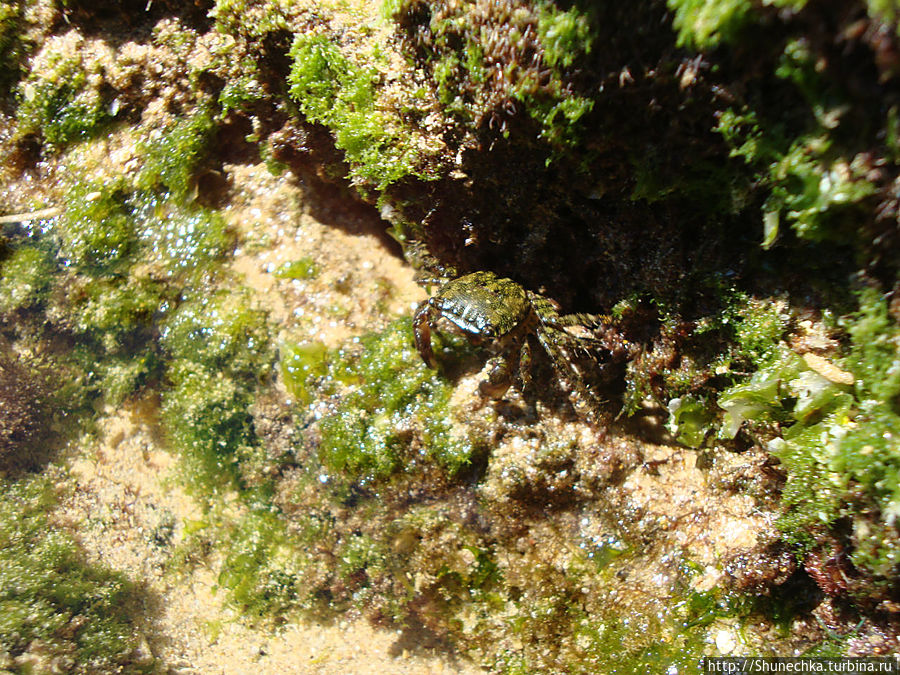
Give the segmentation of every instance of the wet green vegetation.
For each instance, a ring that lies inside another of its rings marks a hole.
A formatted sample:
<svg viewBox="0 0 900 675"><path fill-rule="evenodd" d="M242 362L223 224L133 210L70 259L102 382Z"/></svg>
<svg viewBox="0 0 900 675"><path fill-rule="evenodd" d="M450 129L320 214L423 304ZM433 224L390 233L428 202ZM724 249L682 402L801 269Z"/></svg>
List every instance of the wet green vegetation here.
<svg viewBox="0 0 900 675"><path fill-rule="evenodd" d="M737 157L753 168L766 196L761 208L764 247L854 260L843 279L857 274L856 302L840 296L841 278L827 291L824 277L816 281L829 298L816 307L817 319L841 344L833 343L823 360L817 353L799 355L783 341L797 328L792 308L772 333L753 329L750 345L736 330L737 346L750 359L755 372L719 394L718 404L728 414L719 433L732 438L745 422L780 460L788 476L782 499L786 511L781 523L787 540L797 545L800 557L813 550L812 567L844 550L851 561L844 581L821 584L828 594L848 593L863 607L895 592L900 550L895 522L896 498L893 487L900 458L896 431L900 413L896 373L900 359L898 317L888 304L897 287L897 237L882 218L896 209L887 192L896 172L896 139L891 130L896 102L890 92L871 89L863 96L860 86L868 77L863 46L841 65L832 44L811 39L803 27L822 21L821 9L812 3L788 2L779 17L745 4L672 2L680 41L695 48L738 45L762 25L778 24L784 34L772 44L768 56L770 81L790 92L796 103L789 116L772 109L764 97L752 92L720 115L718 129ZM858 12L869 25L896 34L894 10L869 3ZM878 46L870 43L881 82L891 78L878 58ZM715 426L718 416L708 415L708 426ZM882 101L870 109L864 100Z"/></svg>
<svg viewBox="0 0 900 675"><path fill-rule="evenodd" d="M256 390L270 366L272 358L268 328L264 315L251 307L242 294L224 291L211 296L203 295L182 304L163 325L161 342L166 358L166 391L163 398L163 419L175 448L181 452L187 466L187 479L200 496L215 492L219 489L247 486L240 462L251 465L253 456L260 450L249 408Z"/></svg>
<svg viewBox="0 0 900 675"><path fill-rule="evenodd" d="M201 161L205 158L215 125L210 113L203 108L189 117L177 119L170 128L157 130L147 142L141 145L142 165L137 181L139 186L148 190L163 188L179 200L183 201L193 196L196 188L197 168Z"/></svg>
<svg viewBox="0 0 900 675"><path fill-rule="evenodd" d="M51 149L60 149L72 142L83 140L97 134L112 117L109 111L111 101L91 80L91 68L78 55L52 54L39 74L29 74L19 84L17 95L20 102L17 108L17 135L21 138L34 136Z"/></svg>
<svg viewBox="0 0 900 675"><path fill-rule="evenodd" d="M86 405L97 396L115 406L145 383L160 377L160 352L154 336L159 320L180 301L180 285L190 283L202 284L210 272L210 265L221 259L231 242L220 216L192 206L182 208L150 192L131 190L122 179L100 183L76 182L65 190L66 213L13 242L9 256L1 263L5 282L11 290L4 294L6 312L21 312L22 325L45 331L45 340L71 341L70 350L48 349L45 358L63 374L64 391ZM51 320L41 326L41 316Z"/></svg>
<svg viewBox="0 0 900 675"><path fill-rule="evenodd" d="M4 479L0 507L0 645L2 649L2 668L8 672L21 673L62 671L77 673L113 672L126 667L131 672L153 672L154 661L135 657L139 642L135 626L140 599L134 585L121 574L89 562L70 535L52 525L49 518L56 500L55 487L50 479L32 477L14 481Z"/></svg>
<svg viewBox="0 0 900 675"><path fill-rule="evenodd" d="M97 412L154 391L163 391L162 416L174 449L181 451L189 484L202 483L204 495L221 486L234 487L245 477L236 469L236 454L249 463L256 446L246 409L272 358L264 315L250 307L244 293L221 286L223 262L234 241L219 215L189 202L178 203L165 194L131 185L123 175L99 180L75 180L61 187L66 213L7 230L1 262L2 331L0 437L5 495L0 516L5 560L2 639L6 666L17 672L50 672L54 667L72 672L109 672L123 666L137 672L153 670L153 658L137 660L134 621L139 611L131 581L86 561L65 530L47 526L55 503L50 485L26 472L57 472L66 440L97 433ZM189 166L194 157L189 152L182 158ZM25 356L10 356L13 347Z"/></svg>
<svg viewBox="0 0 900 675"><path fill-rule="evenodd" d="M328 368L324 376L329 384L350 388L334 411L319 422L320 437L317 455L328 471L369 482L399 471L415 471L418 463L435 463L452 474L462 469L479 448L486 450L486 441L477 439L477 430L470 430L473 437L455 437L453 428L462 420L462 413L452 410L450 399L453 389L449 381L421 365L421 358L410 343L411 321L405 319L396 321L381 333L363 336L357 344L326 357Z"/></svg>
<svg viewBox="0 0 900 675"><path fill-rule="evenodd" d="M835 367L812 369L807 361L785 348L773 356L746 382L725 391L718 401L730 417L727 427L733 434L745 422L761 425L779 423L785 431L768 443L772 453L784 462L788 478L782 497L786 512L780 523L788 540L799 545L800 554L819 549L831 550L837 536L851 544L850 558L859 577L847 582L845 589L864 603L891 591L900 549L895 523L899 503L895 477L900 469L897 441L900 418L896 407L900 390L896 373L900 330L888 317L886 304L871 290L862 295L860 312L846 321L851 343L841 363L846 372Z"/></svg>
<svg viewBox="0 0 900 675"><path fill-rule="evenodd" d="M296 280L303 279L311 279L316 277L320 271L320 267L311 257L307 256L296 260L284 263L276 269L274 273L276 277L286 279Z"/></svg>
<svg viewBox="0 0 900 675"><path fill-rule="evenodd" d="M18 78L20 71L20 63L25 51L22 41L23 15L23 6L21 2L3 0L0 4L0 87L5 92Z"/></svg>
<svg viewBox="0 0 900 675"><path fill-rule="evenodd" d="M333 131L336 147L343 151L350 168L350 177L361 186L374 185L379 191L405 177L412 175L425 178L425 174L418 170L420 154L410 139L405 138L401 128L394 131L391 127L400 120L392 120L376 107L375 86L380 74L374 67L378 59L377 54L364 55L363 66L345 56L335 42L326 35L301 35L296 37L290 52L292 63L289 79L291 97L298 103L300 111L309 121L321 123Z"/></svg>
<svg viewBox="0 0 900 675"><path fill-rule="evenodd" d="M386 3L385 8L402 29L407 30L410 43L427 54L424 65L428 70L447 121L470 133L494 116L504 136L509 133L497 108L508 101L513 110L520 105L539 126L540 136L553 145L576 143L578 122L592 109L593 102L568 88L565 73L591 49L595 36L588 13L574 7L564 11L551 2L538 2L518 7L499 5L495 9L471 11L464 6L451 3L429 3L405 1ZM530 53L541 56L528 62L525 55Z"/></svg>

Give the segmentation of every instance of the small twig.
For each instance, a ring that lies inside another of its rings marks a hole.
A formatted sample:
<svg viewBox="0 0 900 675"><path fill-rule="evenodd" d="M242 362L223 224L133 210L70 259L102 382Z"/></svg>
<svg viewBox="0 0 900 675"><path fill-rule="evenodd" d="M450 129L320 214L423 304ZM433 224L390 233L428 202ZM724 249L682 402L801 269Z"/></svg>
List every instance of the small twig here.
<svg viewBox="0 0 900 675"><path fill-rule="evenodd" d="M0 224L15 223L24 222L54 217L62 214L63 209L55 207L51 207L31 212L12 214L0 216Z"/></svg>

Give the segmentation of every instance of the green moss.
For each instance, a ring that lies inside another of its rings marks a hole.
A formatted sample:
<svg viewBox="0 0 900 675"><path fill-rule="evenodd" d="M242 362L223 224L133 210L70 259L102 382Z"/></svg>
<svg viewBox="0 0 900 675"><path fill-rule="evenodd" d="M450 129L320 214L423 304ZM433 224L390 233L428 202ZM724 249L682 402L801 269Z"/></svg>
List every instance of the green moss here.
<svg viewBox="0 0 900 675"><path fill-rule="evenodd" d="M241 481L241 459L255 456L258 442L249 410L258 384L271 367L272 351L265 314L250 307L242 294L222 292L212 295L205 295L181 305L164 325L161 342L168 360L166 375L169 385L163 400L163 416L169 436L188 467L188 483L202 494L227 486L236 487Z"/></svg>
<svg viewBox="0 0 900 675"><path fill-rule="evenodd" d="M708 49L717 45L723 41L732 41L753 16L753 5L742 0L668 0L667 5L675 12L673 22L678 34L678 45L692 47L698 49Z"/></svg>
<svg viewBox="0 0 900 675"><path fill-rule="evenodd" d="M207 148L215 128L212 112L202 109L188 117L181 118L170 128L155 130L149 138L141 146L143 164L137 180L138 186L146 190L165 189L180 201L190 200L196 187L194 180L197 169L206 156Z"/></svg>
<svg viewBox="0 0 900 675"><path fill-rule="evenodd" d="M564 97L560 94L559 98L555 97L547 101L532 98L530 94L523 94L517 90L516 95L521 95L528 107L528 111L532 118L539 122L542 128L541 137L546 139L553 145L575 145L578 140L577 123L593 109L594 101L585 97L575 96Z"/></svg>
<svg viewBox="0 0 900 675"><path fill-rule="evenodd" d="M9 256L0 262L0 312L11 312L21 308L26 308L40 303L45 299L50 286L55 265L50 256L42 249L32 246L21 246L13 251Z"/></svg>
<svg viewBox="0 0 900 675"><path fill-rule="evenodd" d="M53 149L60 149L72 142L86 139L98 133L106 122L110 120L109 103L99 90L89 84L90 73L80 55L68 56L54 53L39 74L34 71L19 85L18 94L19 104L16 113L18 138L35 134Z"/></svg>
<svg viewBox="0 0 900 675"><path fill-rule="evenodd" d="M228 537L228 552L218 579L219 584L230 591L232 601L242 608L245 613L251 616L281 617L298 606L299 602L310 590L306 580L307 561L306 546L299 538L288 531L283 520L273 513L263 510L254 510L240 518L230 529Z"/></svg>
<svg viewBox="0 0 900 675"><path fill-rule="evenodd" d="M138 640L134 625L134 614L139 604L132 586L122 575L89 564L68 534L50 523L47 515L55 499L47 481L37 478L4 484L0 501L0 645L5 657L21 657L26 665L31 651L42 662L73 673L112 672L126 667L131 672L150 672L152 664L139 665L133 661ZM17 668L17 672L31 672L25 664Z"/></svg>
<svg viewBox="0 0 900 675"><path fill-rule="evenodd" d="M288 22L285 9L277 3L266 3L259 12L260 4L254 0L216 0L215 5L210 14L216 21L217 28L224 33L231 33L244 32L251 37L258 38L270 34L288 30Z"/></svg>
<svg viewBox="0 0 900 675"><path fill-rule="evenodd" d="M853 562L876 582L894 574L900 561L900 541L894 524L900 512L900 455L897 443L900 423L900 328L889 318L885 301L872 289L861 294L859 314L844 319L852 344L841 366L855 378L853 386L833 382L812 369L802 358L783 347L778 358L755 373L747 382L728 389L718 400L731 419L723 431L731 438L743 423L778 421L784 428L783 437L769 442L770 450L781 460L789 476L782 498L786 513L780 524L787 539L806 551L815 546L824 534L844 518L852 524Z"/></svg>
<svg viewBox="0 0 900 675"><path fill-rule="evenodd" d="M371 66L359 65L344 55L337 43L322 35L304 34L296 36L290 53L292 64L289 76L290 92L306 119L326 125L334 134L337 147L344 151L346 159L350 166L350 175L354 180L373 185L381 190L409 175L425 176L417 167L419 154L409 140L400 135L391 126L400 120L393 120L375 106L376 92L375 87L380 75Z"/></svg>
<svg viewBox="0 0 900 675"><path fill-rule="evenodd" d="M308 405L312 400L316 378L324 376L327 371L327 350L323 344L316 342L298 344L285 342L280 345L280 354L279 365L281 378L289 394L301 405Z"/></svg>
<svg viewBox="0 0 900 675"><path fill-rule="evenodd" d="M312 258L307 256L294 261L284 263L275 270L274 275L279 278L296 280L299 279L313 279L318 275L320 270L319 266Z"/></svg>
<svg viewBox="0 0 900 675"><path fill-rule="evenodd" d="M590 52L595 35L590 13L574 8L563 11L551 2L540 1L511 11L501 4L485 15L469 12L466 6L447 4L434 8L428 26L428 39L423 44L438 99L446 106L444 114L471 129L496 116L501 102L524 111L539 124L541 137L555 149L576 144L579 137L579 122L592 110L595 101L572 90L566 79L566 72ZM398 19L417 11L415 2L397 4L393 16ZM503 64L502 77L490 77L488 63ZM499 122L505 136L505 123Z"/></svg>
<svg viewBox="0 0 900 675"><path fill-rule="evenodd" d="M738 0L667 0L667 5L674 13L673 23L678 33L677 45L690 47L700 50L711 49L722 43L731 43L737 41L748 24L757 19L758 8L754 4ZM766 4L798 10L804 6L807 0L776 0Z"/></svg>
<svg viewBox="0 0 900 675"><path fill-rule="evenodd" d="M425 367L411 344L411 325L408 319L394 321L384 332L361 337L358 349L351 347L328 354L328 379L345 384L349 388L334 413L323 418L319 423L321 439L317 454L328 469L355 477L383 478L397 471L411 470L419 461L436 462L452 474L468 463L476 445L471 438L454 436L450 431L456 415L449 402L453 387L435 372ZM421 446L417 451L410 443L414 437Z"/></svg>
<svg viewBox="0 0 900 675"><path fill-rule="evenodd" d="M0 4L0 88L5 94L10 86L14 85L20 74L21 64L27 50L23 43L24 23L24 3L15 0L11 1L3 0Z"/></svg>
<svg viewBox="0 0 900 675"><path fill-rule="evenodd" d="M593 37L591 23L586 15L581 13L574 7L566 11L559 10L553 3L541 3L538 21L538 34L544 49L542 58L551 68L560 67L569 68L577 58L591 51Z"/></svg>

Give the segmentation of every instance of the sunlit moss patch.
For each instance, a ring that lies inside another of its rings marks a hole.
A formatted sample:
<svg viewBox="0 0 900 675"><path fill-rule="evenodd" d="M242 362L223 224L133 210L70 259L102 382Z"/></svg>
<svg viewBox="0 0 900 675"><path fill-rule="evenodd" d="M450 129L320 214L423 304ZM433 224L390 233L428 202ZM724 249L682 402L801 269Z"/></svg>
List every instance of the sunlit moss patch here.
<svg viewBox="0 0 900 675"><path fill-rule="evenodd" d="M369 479L383 478L395 472L408 470L423 462L434 462L452 473L466 465L477 444L452 430L456 414L450 404L451 384L423 365L412 344L410 320L393 321L383 332L365 335L354 345L328 353L295 347L286 356L299 365L287 367L289 386L300 392L318 379L326 389L339 390L339 400L333 412L322 418L317 426L321 437L318 447L319 458L329 470Z"/></svg>
<svg viewBox="0 0 900 675"><path fill-rule="evenodd" d="M47 481L37 478L4 484L0 506L0 643L4 668L10 668L15 672L67 672L82 673L113 672L125 667L131 672L151 672L154 664L144 659L141 664L136 657L138 638L134 624L138 601L134 588L122 575L88 563L70 536L48 521L48 512L54 501L53 492Z"/></svg>

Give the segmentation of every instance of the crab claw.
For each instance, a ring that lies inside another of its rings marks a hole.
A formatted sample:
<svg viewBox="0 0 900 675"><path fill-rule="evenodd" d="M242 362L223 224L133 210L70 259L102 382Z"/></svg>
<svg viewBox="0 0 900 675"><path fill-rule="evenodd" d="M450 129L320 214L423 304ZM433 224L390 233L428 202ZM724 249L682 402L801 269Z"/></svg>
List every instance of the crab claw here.
<svg viewBox="0 0 900 675"><path fill-rule="evenodd" d="M437 368L431 344L431 323L432 308L429 300L425 300L418 307L415 313L413 321L413 327L414 341L416 348L426 365L432 368Z"/></svg>

